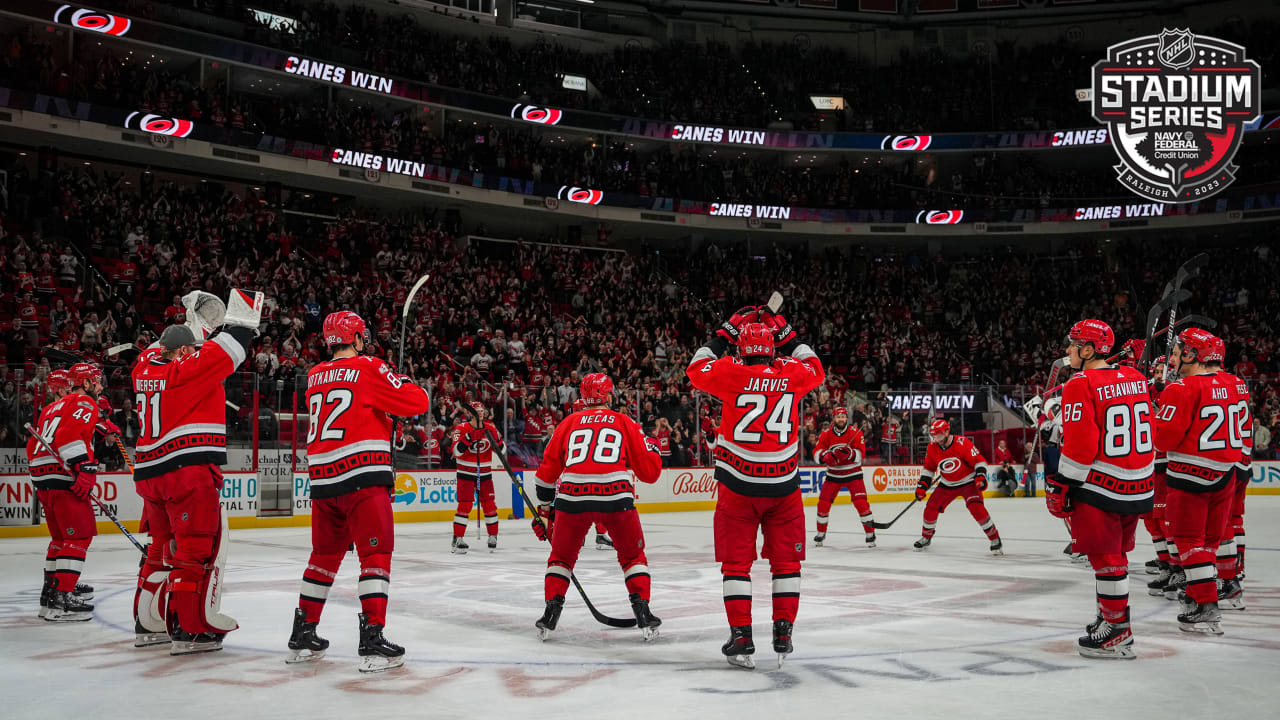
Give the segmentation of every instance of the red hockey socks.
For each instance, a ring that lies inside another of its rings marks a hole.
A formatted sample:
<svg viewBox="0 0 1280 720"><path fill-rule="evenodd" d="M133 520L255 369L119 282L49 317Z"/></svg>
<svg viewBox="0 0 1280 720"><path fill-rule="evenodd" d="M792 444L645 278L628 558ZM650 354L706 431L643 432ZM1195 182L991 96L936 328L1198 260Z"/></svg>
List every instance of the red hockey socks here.
<svg viewBox="0 0 1280 720"><path fill-rule="evenodd" d="M570 583L571 569L567 566L558 562L549 562L544 579L544 602L548 602L555 597L567 595L568 588Z"/></svg>
<svg viewBox="0 0 1280 720"><path fill-rule="evenodd" d="M624 569L625 586L629 594L638 593L643 600L650 600L651 580L647 565L643 559Z"/></svg>
<svg viewBox="0 0 1280 720"><path fill-rule="evenodd" d="M324 555L312 552L302 579L299 606L305 613L307 622L319 622L326 600L344 556L342 554Z"/></svg>
<svg viewBox="0 0 1280 720"><path fill-rule="evenodd" d="M750 571L750 563L722 563L722 588L727 618L730 626L735 627L751 624L751 605L752 601Z"/></svg>
<svg viewBox="0 0 1280 720"><path fill-rule="evenodd" d="M1128 562L1125 554L1097 554L1091 553L1087 556L1095 572L1097 600L1098 607L1104 619L1112 623L1123 622L1127 617L1129 597Z"/></svg>
<svg viewBox="0 0 1280 720"><path fill-rule="evenodd" d="M989 540L994 540L998 538L999 534L981 497L970 498L966 500L966 506L973 518L977 521Z"/></svg>
<svg viewBox="0 0 1280 720"><path fill-rule="evenodd" d="M865 491L861 493L855 492L852 497L852 501L854 506L857 511L865 533L873 533L875 528L872 524L874 519L869 502L866 497Z"/></svg>
<svg viewBox="0 0 1280 720"><path fill-rule="evenodd" d="M61 546L55 541L51 541L48 546L44 566L44 587L54 587L56 566L56 559Z"/></svg>
<svg viewBox="0 0 1280 720"><path fill-rule="evenodd" d="M79 579L91 539L86 541L64 541L56 554L54 572L57 591L73 592Z"/></svg>
<svg viewBox="0 0 1280 720"><path fill-rule="evenodd" d="M385 626L390 578L391 554L376 554L361 557L361 572L358 584L358 593L363 613L368 617L369 624Z"/></svg>
<svg viewBox="0 0 1280 720"><path fill-rule="evenodd" d="M773 620L785 620L794 623L798 610L801 579L800 564L796 562L771 562Z"/></svg>

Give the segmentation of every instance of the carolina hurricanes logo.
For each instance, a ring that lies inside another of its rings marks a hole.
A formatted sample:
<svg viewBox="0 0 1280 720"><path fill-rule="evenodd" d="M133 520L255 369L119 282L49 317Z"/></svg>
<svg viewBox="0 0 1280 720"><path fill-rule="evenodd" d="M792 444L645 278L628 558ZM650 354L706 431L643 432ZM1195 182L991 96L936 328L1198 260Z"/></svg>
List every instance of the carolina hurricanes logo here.
<svg viewBox="0 0 1280 720"><path fill-rule="evenodd" d="M901 135L897 136L886 136L882 139L881 150L908 151L922 151L927 149L931 146L932 139L932 135L916 135L904 136Z"/></svg>
<svg viewBox="0 0 1280 720"><path fill-rule="evenodd" d="M130 128L135 127L134 123L136 118L136 129L154 134L186 138L194 130L194 124L188 120L151 114L142 114L135 110L127 116L124 126Z"/></svg>
<svg viewBox="0 0 1280 720"><path fill-rule="evenodd" d="M949 475L959 470L962 464L957 458L947 458L938 464L938 471L944 475Z"/></svg>
<svg viewBox="0 0 1280 720"><path fill-rule="evenodd" d="M947 225L957 224L962 221L964 213L962 210L925 210L918 213L915 220L916 224Z"/></svg>
<svg viewBox="0 0 1280 720"><path fill-rule="evenodd" d="M603 191L573 186L561 186L557 193L557 197L572 202L584 204L597 205L603 200Z"/></svg>
<svg viewBox="0 0 1280 720"><path fill-rule="evenodd" d="M474 445L474 452L478 454L483 453L487 451L492 447L488 439L482 439Z"/></svg>
<svg viewBox="0 0 1280 720"><path fill-rule="evenodd" d="M72 11L69 18L64 19L64 12L71 10L74 6L66 5L61 5L53 16L54 22L63 23L85 30L116 36L124 36L131 27L131 20L125 17L101 12L84 8L77 8Z"/></svg>
<svg viewBox="0 0 1280 720"><path fill-rule="evenodd" d="M531 105L514 104L509 115L514 119L518 119L534 123L548 125L557 125L562 117L562 111L557 109L543 107Z"/></svg>

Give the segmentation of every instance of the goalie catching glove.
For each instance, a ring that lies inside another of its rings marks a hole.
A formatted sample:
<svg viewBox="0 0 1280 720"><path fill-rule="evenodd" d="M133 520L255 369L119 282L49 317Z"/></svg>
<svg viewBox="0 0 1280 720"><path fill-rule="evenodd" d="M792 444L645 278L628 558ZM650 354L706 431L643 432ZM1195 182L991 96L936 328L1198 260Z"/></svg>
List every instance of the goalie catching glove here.
<svg viewBox="0 0 1280 720"><path fill-rule="evenodd" d="M184 295L181 299L182 304L186 310L186 319L184 323L192 332L198 345L203 342L225 323L226 306L220 298L208 292L197 290Z"/></svg>

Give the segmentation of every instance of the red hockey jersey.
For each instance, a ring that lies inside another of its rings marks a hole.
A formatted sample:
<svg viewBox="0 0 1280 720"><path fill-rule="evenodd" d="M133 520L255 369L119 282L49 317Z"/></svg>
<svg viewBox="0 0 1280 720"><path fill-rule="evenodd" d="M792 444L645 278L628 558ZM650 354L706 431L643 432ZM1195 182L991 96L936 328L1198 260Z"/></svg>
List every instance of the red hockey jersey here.
<svg viewBox="0 0 1280 720"><path fill-rule="evenodd" d="M136 410L139 414L140 434L137 440L134 481L146 480L185 466L201 464L223 465L226 461L225 391L223 383L245 359L254 335L252 330L237 327L226 329L209 339L194 353L169 361L162 357L163 350L156 344L140 355L132 373Z"/></svg>
<svg viewBox="0 0 1280 720"><path fill-rule="evenodd" d="M1253 420L1250 407L1251 401L1251 394L1247 384L1244 380L1230 373L1220 372L1226 385L1235 387L1235 395L1232 403L1239 409L1236 414L1239 425L1238 433L1243 445L1242 457L1237 462L1237 470L1241 477L1248 481L1251 476L1252 454L1254 447L1254 440L1252 434Z"/></svg>
<svg viewBox="0 0 1280 720"><path fill-rule="evenodd" d="M862 432L851 424L847 424L842 432L837 432L833 424L821 433L815 447L814 460L819 463L826 464L821 458L827 451L843 446L854 452L852 458L847 462L828 466L826 477L827 482L846 482L863 479L862 463L865 453L865 444Z"/></svg>
<svg viewBox="0 0 1280 720"><path fill-rule="evenodd" d="M950 443L945 449L932 441L927 448L922 477L932 483L936 475L939 485L950 488L960 487L976 480L978 476L986 476L986 459L970 439L964 436L953 435Z"/></svg>
<svg viewBox="0 0 1280 720"><path fill-rule="evenodd" d="M714 451L716 480L738 494L765 497L783 497L798 489L800 400L824 381L825 373L821 362L808 346L801 344L791 357L776 357L770 364L751 365L735 357L716 358L710 348L702 347L694 356L686 372L694 387L722 401L722 415L717 430L717 443Z"/></svg>
<svg viewBox="0 0 1280 720"><path fill-rule="evenodd" d="M554 498L556 512L618 512L632 509L634 505L634 488L628 469L633 470L640 482L653 483L658 479L661 469L661 458L655 441L644 436L639 424L624 415L601 407L570 414L554 430L536 474L536 493L540 502L547 503Z"/></svg>
<svg viewBox="0 0 1280 720"><path fill-rule="evenodd" d="M505 453L505 445L496 427L492 422L485 420L482 431L484 437L472 444L466 442L466 435L476 429L470 420L454 429L452 451L455 458L457 473L464 476L482 478L492 475L492 470L494 442L498 443L497 448Z"/></svg>
<svg viewBox="0 0 1280 720"><path fill-rule="evenodd" d="M1151 422L1152 410L1146 378L1132 367L1109 366L1077 372L1064 386L1062 401L1063 438L1058 476L1072 486L1071 500L1092 505L1104 511L1126 514L1141 514L1151 511L1153 502L1154 444Z"/></svg>
<svg viewBox="0 0 1280 720"><path fill-rule="evenodd" d="M311 499L333 497L371 486L393 486L394 480L390 439L392 423L390 415L410 417L429 411L430 403L427 391L393 372L384 360L370 356L355 356L335 359L320 363L308 373L307 383L308 430L307 445Z"/></svg>
<svg viewBox="0 0 1280 720"><path fill-rule="evenodd" d="M1242 460L1244 441L1241 435L1241 419L1249 414L1247 401L1241 399L1237 387L1239 380L1230 374L1212 372L1182 378L1168 385L1161 395L1162 406L1155 420L1155 444L1168 455L1167 482L1170 487L1192 492L1206 492L1219 489L1234 477L1234 469Z"/></svg>
<svg viewBox="0 0 1280 720"><path fill-rule="evenodd" d="M74 468L83 461L93 461L93 432L98 419L98 406L89 395L72 392L61 399L47 405L41 411L36 427L42 438L53 447L70 468ZM37 490L70 490L74 479L62 466L55 457L50 454L33 438L29 438L26 448L30 475Z"/></svg>

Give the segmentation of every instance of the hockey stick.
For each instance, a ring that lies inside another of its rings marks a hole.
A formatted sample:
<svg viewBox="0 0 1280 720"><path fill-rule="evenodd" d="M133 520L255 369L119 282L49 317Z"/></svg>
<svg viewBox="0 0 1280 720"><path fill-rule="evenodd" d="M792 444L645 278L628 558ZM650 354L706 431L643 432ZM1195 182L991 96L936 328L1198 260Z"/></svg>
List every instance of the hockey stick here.
<svg viewBox="0 0 1280 720"><path fill-rule="evenodd" d="M130 458L118 434L116 437L116 444L127 466L129 467L130 473L134 473L135 471Z"/></svg>
<svg viewBox="0 0 1280 720"><path fill-rule="evenodd" d="M403 363L404 347L407 325L407 319L414 300L417 294L422 287L430 278L430 272L420 277L412 287L407 297L402 310L402 317L397 367L400 372L403 372Z"/></svg>
<svg viewBox="0 0 1280 720"><path fill-rule="evenodd" d="M1159 333L1157 326L1160 317L1166 311L1173 310L1180 301L1190 298L1190 290L1183 296L1174 298L1183 290L1183 283L1199 275L1200 270L1208 261L1208 254L1202 253L1193 257L1181 265L1176 272L1175 277L1166 284L1161 299L1152 307L1147 317L1147 344L1139 361L1142 366L1150 365L1153 351L1151 342ZM1176 309L1172 314L1169 322L1165 329L1166 333L1176 325ZM1170 348L1166 346L1166 355Z"/></svg>
<svg viewBox="0 0 1280 720"><path fill-rule="evenodd" d="M876 529L889 529L899 519L913 506L922 498L916 497L891 520L887 522L871 521L871 526ZM929 486L929 491L932 491L940 480L941 476L940 473Z"/></svg>
<svg viewBox="0 0 1280 720"><path fill-rule="evenodd" d="M25 423L24 428L36 441L43 449L56 459L64 471L71 475L72 472L58 452L34 428L31 423ZM90 498L96 503L102 511L143 555L146 556L147 551L122 524L100 499L90 493Z"/></svg>
<svg viewBox="0 0 1280 720"><path fill-rule="evenodd" d="M592 604L576 576L571 573L569 578L580 594L589 611L597 621L607 626L623 628L636 627L637 623L635 618L620 619L607 616L602 613ZM498 444L494 443L493 453L497 456L511 481L518 491L523 501L537 522L542 525L545 531L547 526L534 504L512 470L505 453L498 449ZM483 429L483 422L480 418L478 411L465 402L462 407L471 414L474 421Z"/></svg>
<svg viewBox="0 0 1280 720"><path fill-rule="evenodd" d="M1199 275L1200 270L1209 259L1207 253L1203 253L1194 256L1180 267L1175 278L1175 292L1182 289L1183 282ZM1177 316L1177 301L1170 308L1169 323L1166 334L1166 354L1171 355L1174 341Z"/></svg>

